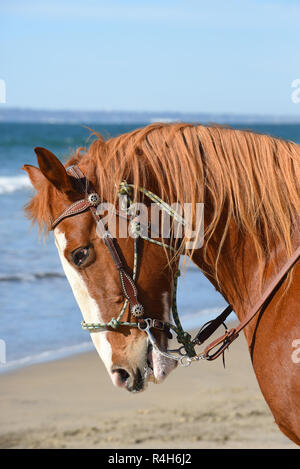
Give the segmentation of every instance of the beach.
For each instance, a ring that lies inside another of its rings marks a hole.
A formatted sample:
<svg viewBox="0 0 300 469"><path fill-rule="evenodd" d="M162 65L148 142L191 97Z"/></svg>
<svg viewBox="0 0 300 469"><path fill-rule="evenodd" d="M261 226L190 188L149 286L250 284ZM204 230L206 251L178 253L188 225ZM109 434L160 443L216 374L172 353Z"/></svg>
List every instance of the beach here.
<svg viewBox="0 0 300 469"><path fill-rule="evenodd" d="M273 448L294 449L298 448L279 431L259 389L251 364L245 339L242 335L231 347L226 356L226 366L224 370L221 360L194 363L188 368L179 367L160 385L149 384L146 392L135 394L114 387L96 352L81 353L68 358L30 366L0 375L0 403L1 411L0 434L0 448L109 448L113 449L172 448L226 449L233 448Z"/></svg>

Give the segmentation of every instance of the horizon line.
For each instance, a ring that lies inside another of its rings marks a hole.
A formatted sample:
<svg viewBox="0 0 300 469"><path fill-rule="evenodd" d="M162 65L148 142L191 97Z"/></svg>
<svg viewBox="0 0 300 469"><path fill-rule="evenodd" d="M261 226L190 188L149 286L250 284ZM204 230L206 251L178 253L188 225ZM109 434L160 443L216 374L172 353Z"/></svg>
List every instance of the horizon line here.
<svg viewBox="0 0 300 469"><path fill-rule="evenodd" d="M298 116L293 114L283 113L276 113L249 112L249 113L226 111L200 111L178 110L153 110L145 109L141 110L131 109L89 109L79 108L75 109L67 108L57 108L18 106L7 106L6 103L2 103L4 107L0 106L0 113L2 110L9 111L25 111L42 112L40 111L49 112L68 112L105 113L127 113L142 114L140 113L149 114L179 114L202 115L208 115L251 116L259 116L264 117L268 116L277 117L287 117L300 118L300 112Z"/></svg>

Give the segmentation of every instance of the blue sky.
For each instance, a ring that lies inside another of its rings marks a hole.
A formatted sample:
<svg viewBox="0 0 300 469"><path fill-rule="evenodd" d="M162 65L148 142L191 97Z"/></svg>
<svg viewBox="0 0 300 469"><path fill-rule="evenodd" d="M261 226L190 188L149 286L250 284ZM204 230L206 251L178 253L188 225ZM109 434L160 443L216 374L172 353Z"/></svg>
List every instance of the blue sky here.
<svg viewBox="0 0 300 469"><path fill-rule="evenodd" d="M300 104L294 104L291 99L291 82L300 77L300 2L288 0L213 0L209 1L193 0L111 1L23 0L0 1L0 78L6 81L7 103L0 106L60 109L114 110L140 110L276 114L300 114Z"/></svg>

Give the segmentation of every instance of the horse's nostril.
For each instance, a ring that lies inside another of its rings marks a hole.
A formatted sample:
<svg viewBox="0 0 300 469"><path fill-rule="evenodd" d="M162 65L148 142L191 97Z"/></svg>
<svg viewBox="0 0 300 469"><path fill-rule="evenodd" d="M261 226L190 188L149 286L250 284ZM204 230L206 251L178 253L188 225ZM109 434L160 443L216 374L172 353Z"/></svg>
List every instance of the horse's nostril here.
<svg viewBox="0 0 300 469"><path fill-rule="evenodd" d="M126 383L126 382L130 376L128 372L125 369L119 368L114 370L113 369L113 373L116 373L118 376L119 381L123 384Z"/></svg>
<svg viewBox="0 0 300 469"><path fill-rule="evenodd" d="M116 387L125 388L131 392L138 392L143 390L144 384L144 377L138 367L135 372L133 370L129 372L123 368L117 367L112 370L112 380Z"/></svg>

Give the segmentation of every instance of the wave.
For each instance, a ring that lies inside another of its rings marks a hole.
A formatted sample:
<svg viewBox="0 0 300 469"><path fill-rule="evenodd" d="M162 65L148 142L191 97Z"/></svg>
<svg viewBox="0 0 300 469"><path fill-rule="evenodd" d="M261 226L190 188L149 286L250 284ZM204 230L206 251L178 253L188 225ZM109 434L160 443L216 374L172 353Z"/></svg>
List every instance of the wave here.
<svg viewBox="0 0 300 469"><path fill-rule="evenodd" d="M14 360L8 361L4 364L0 364L0 373L4 373L12 370L35 364L42 363L64 358L77 354L88 352L93 350L94 346L91 342L85 342L71 346L67 346L54 350L47 350L34 355L30 355Z"/></svg>
<svg viewBox="0 0 300 469"><path fill-rule="evenodd" d="M38 272L36 273L25 273L7 274L1 275L0 273L0 282L30 282L38 280L57 278L65 278L65 275L63 273L55 272Z"/></svg>
<svg viewBox="0 0 300 469"><path fill-rule="evenodd" d="M0 176L0 194L4 194L16 192L17 191L31 188L32 186L27 176L25 175L22 175L18 176Z"/></svg>

